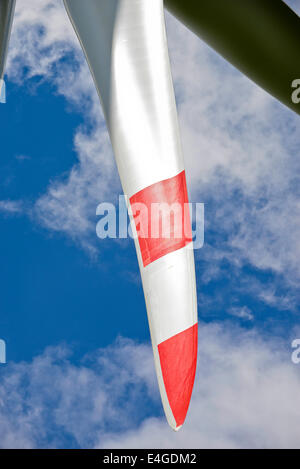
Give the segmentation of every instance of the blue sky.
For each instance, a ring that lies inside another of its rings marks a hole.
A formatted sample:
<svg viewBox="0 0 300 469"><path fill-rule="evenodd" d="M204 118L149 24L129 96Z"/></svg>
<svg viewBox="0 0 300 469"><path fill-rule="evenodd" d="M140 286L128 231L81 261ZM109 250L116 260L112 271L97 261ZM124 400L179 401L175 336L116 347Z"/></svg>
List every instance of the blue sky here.
<svg viewBox="0 0 300 469"><path fill-rule="evenodd" d="M211 447L272 447L299 446L300 410L297 390L300 384L300 368L291 363L291 341L299 336L300 222L299 165L300 119L250 82L171 17L167 17L169 44L191 200L205 203L205 246L195 253L200 327L199 364L191 412L182 431L174 435L166 424L158 395L144 302L133 243L129 240L99 240L96 235L96 208L99 202L116 202L121 189L103 117L90 75L77 41L59 0L28 0L25 5L18 2L8 62L7 104L0 106L1 150L0 170L1 294L0 338L6 341L8 363L0 367L0 447L110 447L114 446Z"/></svg>
<svg viewBox="0 0 300 469"><path fill-rule="evenodd" d="M1 107L4 134L3 145L1 198L3 200L21 200L18 213L3 210L1 220L2 243L1 247L2 271L2 281L6 286L2 295L3 314L2 336L6 338L8 346L8 358L12 360L30 359L48 345L65 341L74 343L77 350L83 353L108 344L119 334L143 340L148 338L145 315L137 315L136 320L131 322L126 315L120 313L121 305L129 310L133 297L137 311L144 309L140 285L126 279L126 266L129 262L134 273L138 273L132 245L119 249L116 244L107 241L101 256L103 261L91 260L86 253L62 236L54 235L35 222L34 215L28 216L34 202L45 190L50 180L61 176L76 163L76 155L73 151L73 138L74 128L83 122L79 114L67 112L65 100L54 96L51 87L45 84L36 87L37 80L33 78L27 85L35 92L27 92L25 100L23 87L8 86L10 99L7 106ZM95 245L100 244L94 232ZM96 227L97 218L95 214L94 221Z"/></svg>

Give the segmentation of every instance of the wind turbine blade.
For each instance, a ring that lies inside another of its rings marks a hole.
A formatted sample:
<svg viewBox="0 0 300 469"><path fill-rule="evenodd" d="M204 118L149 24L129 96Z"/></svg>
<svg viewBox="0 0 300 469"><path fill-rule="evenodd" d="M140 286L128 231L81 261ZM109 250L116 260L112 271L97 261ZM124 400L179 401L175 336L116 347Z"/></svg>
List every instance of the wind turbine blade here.
<svg viewBox="0 0 300 469"><path fill-rule="evenodd" d="M292 100L292 81L300 78L300 62L299 58L300 42L300 18L284 1L280 0L164 0L166 8L196 34L248 77L295 112L300 114L300 105Z"/></svg>
<svg viewBox="0 0 300 469"><path fill-rule="evenodd" d="M88 61L103 107L124 192L128 197L133 232L139 232L135 242L145 297L159 387L166 416L171 427L176 431L183 424L188 408L194 383L197 355L197 308L194 261L189 213L183 209L188 200L183 158L178 126L177 113L169 60L165 27L163 0L64 0L65 5ZM181 222L190 228L176 237L151 236L148 229L153 225L157 228L160 222L164 223L173 233ZM168 217L168 210L163 210L161 214L152 215L151 209L153 204L163 204L166 209L174 204L182 210L177 218ZM142 205L146 209L139 222L135 208ZM152 218L145 216L146 212L151 213Z"/></svg>

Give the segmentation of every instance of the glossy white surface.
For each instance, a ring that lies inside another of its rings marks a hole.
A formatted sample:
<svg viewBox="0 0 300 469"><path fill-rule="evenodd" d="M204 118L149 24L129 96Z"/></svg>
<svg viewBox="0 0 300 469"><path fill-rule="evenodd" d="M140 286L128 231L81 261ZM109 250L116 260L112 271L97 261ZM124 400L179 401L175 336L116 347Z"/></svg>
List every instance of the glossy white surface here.
<svg viewBox="0 0 300 469"><path fill-rule="evenodd" d="M194 325L197 321L197 314L194 256L193 250L188 245L180 249L164 256L155 261L142 270L142 277L147 307L149 313L149 320L153 333L152 339L156 345Z"/></svg>
<svg viewBox="0 0 300 469"><path fill-rule="evenodd" d="M93 75L103 106L124 191L129 197L145 187L159 181L176 175L184 169L181 145L179 135L176 108L166 38L163 4L162 0L85 0L65 0L66 6L79 36Z"/></svg>

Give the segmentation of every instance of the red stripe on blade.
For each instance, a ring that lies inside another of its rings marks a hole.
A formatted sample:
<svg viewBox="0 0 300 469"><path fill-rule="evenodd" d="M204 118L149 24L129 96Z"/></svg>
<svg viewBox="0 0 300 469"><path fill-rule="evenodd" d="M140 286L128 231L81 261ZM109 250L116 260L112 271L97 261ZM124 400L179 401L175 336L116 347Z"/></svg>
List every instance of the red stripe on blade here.
<svg viewBox="0 0 300 469"><path fill-rule="evenodd" d="M194 383L197 359L197 350L198 324L191 327L159 344L158 349L164 383L169 403L175 419L177 426L182 425L185 419L189 405Z"/></svg>
<svg viewBox="0 0 300 469"><path fill-rule="evenodd" d="M132 211L135 222L144 267L159 258L167 254L183 247L192 241L192 236L185 172L184 170L176 176L159 182L145 188L134 195L130 199Z"/></svg>

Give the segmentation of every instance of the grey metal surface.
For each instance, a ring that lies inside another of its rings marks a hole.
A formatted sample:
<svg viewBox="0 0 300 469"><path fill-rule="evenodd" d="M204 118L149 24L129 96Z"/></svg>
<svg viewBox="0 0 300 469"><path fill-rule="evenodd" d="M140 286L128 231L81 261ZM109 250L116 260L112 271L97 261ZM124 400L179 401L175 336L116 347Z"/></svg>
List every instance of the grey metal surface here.
<svg viewBox="0 0 300 469"><path fill-rule="evenodd" d="M11 30L13 19L16 0L0 0L0 79L2 79L4 75L5 70L5 66L7 55Z"/></svg>

